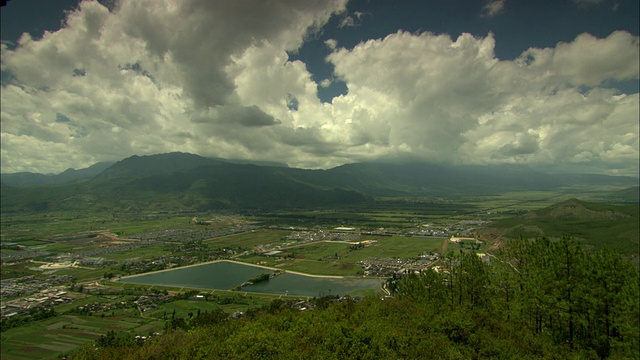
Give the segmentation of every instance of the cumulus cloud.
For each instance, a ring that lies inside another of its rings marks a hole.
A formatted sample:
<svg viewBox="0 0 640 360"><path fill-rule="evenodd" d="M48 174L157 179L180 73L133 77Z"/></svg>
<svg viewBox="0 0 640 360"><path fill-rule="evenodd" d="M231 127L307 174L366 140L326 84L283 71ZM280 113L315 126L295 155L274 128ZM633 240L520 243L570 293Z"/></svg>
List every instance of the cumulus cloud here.
<svg viewBox="0 0 640 360"><path fill-rule="evenodd" d="M338 74L348 85L350 94L334 100L334 105L353 98L359 107L368 109L366 120L360 120L368 131L379 127L378 139L387 139L379 144L400 157L405 153L427 160L470 163L492 163L511 162L550 163L578 161L588 152L591 159L613 160L615 153L632 174L637 172L638 146L638 95L618 96L615 90L596 88L608 79L638 79L638 38L619 31L602 40L584 33L570 43L562 43L552 49L530 49L515 61L501 61L495 58L493 37L477 38L465 33L454 41L445 35L424 34L418 35L400 32L379 40L372 40L357 46L352 50L342 49L329 56ZM607 61L592 53L601 52L622 57L621 61L611 58ZM581 86L595 87L587 93L581 92Z"/></svg>
<svg viewBox="0 0 640 360"><path fill-rule="evenodd" d="M581 34L572 43L559 43L555 48L539 49L532 48L524 52L517 61L536 71L543 77L553 77L558 81L566 81L575 86L597 86L608 80L626 80L637 79L639 75L639 68L638 55L639 41L638 37L622 31L616 31L604 39L599 39L587 33Z"/></svg>
<svg viewBox="0 0 640 360"><path fill-rule="evenodd" d="M332 81L329 79L324 79L319 83L320 87L327 88L332 84Z"/></svg>
<svg viewBox="0 0 640 360"><path fill-rule="evenodd" d="M252 104L244 104L236 90L234 69L239 66L245 53L267 48L263 56L277 55L283 65L287 64L286 51L298 49L309 32L317 31L333 13L344 12L344 0L302 2L285 0L268 2L256 1L250 8L237 1L181 1L120 1L111 11L94 0L80 3L78 10L69 14L63 29L45 35L37 42L25 33L14 50L2 44L2 69L13 76L14 82L3 86L2 97L2 108L2 132L9 140L2 145L3 173L26 170L56 171L69 166L86 166L97 160L113 160L134 154L180 150L200 153L233 155L233 146L243 146L234 140L230 128L276 125L280 120ZM35 149L51 147L60 159L26 163L24 158L34 158L33 154L14 154L16 139L41 142ZM86 134L79 140L71 122L56 122L57 112L82 124ZM213 128L230 137L219 142L203 137ZM284 93L295 93L285 88ZM275 84L282 79L273 79Z"/></svg>
<svg viewBox="0 0 640 360"><path fill-rule="evenodd" d="M69 167L87 166L98 161L117 160L131 155L180 151L220 157L283 161L297 167L324 168L355 161L405 159L461 163L592 164L610 172L635 174L638 170L638 94L624 94L603 86L611 81L638 80L638 37L625 32L615 32L602 39L584 33L574 40L544 49L531 48L514 61L498 60L494 54L495 40L491 33L484 37L417 34L399 31L384 38L363 42L351 49L340 48L335 40L325 42L332 52L326 59L336 68L332 78L346 82L348 92L325 104L318 99L318 86L330 86L330 78L316 84L303 61L291 61L286 53L296 50L311 32L318 31L333 15L344 16L345 1L259 1L249 9L238 2L193 0L180 3L143 0L120 2L110 11L96 2L84 2L68 17L65 28L36 40L24 35L15 49L2 45L2 69L14 77L2 87L2 171L60 172Z"/></svg>
<svg viewBox="0 0 640 360"><path fill-rule="evenodd" d="M337 40L333 39L329 39L324 42L326 44L329 49L334 50L337 48Z"/></svg>

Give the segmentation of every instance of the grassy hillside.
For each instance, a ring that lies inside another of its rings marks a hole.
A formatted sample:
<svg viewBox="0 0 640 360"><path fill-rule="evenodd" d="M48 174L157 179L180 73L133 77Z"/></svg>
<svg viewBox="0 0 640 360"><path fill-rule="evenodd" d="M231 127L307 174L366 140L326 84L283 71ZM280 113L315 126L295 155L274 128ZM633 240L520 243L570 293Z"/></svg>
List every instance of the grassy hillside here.
<svg viewBox="0 0 640 360"><path fill-rule="evenodd" d="M625 253L638 253L639 240L640 235L638 222L639 216L639 205L613 205L587 202L572 199L567 201L544 208L532 211L522 215L498 221L487 226L480 231L484 236L489 237L501 236L509 238L526 237L552 237L557 238L566 235L571 235L585 244L597 248L607 247Z"/></svg>

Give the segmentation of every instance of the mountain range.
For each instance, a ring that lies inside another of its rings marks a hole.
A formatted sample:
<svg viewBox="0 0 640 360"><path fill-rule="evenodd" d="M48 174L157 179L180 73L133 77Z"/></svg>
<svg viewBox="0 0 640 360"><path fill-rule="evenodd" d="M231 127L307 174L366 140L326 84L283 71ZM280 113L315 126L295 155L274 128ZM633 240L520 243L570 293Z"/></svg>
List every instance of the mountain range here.
<svg viewBox="0 0 640 360"><path fill-rule="evenodd" d="M70 168L59 174L44 174L27 172L23 172L1 175L1 180L4 185L19 187L33 187L51 185L57 185L69 183L80 179L91 178L99 174L114 164L113 162L100 162L86 168L77 170L72 168Z"/></svg>
<svg viewBox="0 0 640 360"><path fill-rule="evenodd" d="M535 170L525 165L467 165L459 166L423 163L355 163L324 170L314 170L291 168L277 164L251 164L184 153L172 153L142 156L133 156L114 163L98 163L85 169L76 170L70 169L58 175L48 175L28 173L2 174L2 211L39 210L110 206L172 208L197 210L220 209L242 209L308 208L360 203L365 203L377 197L460 196L473 195L488 195L516 191L553 190L569 186L581 185L631 187L638 185L638 178L589 174L551 174Z"/></svg>

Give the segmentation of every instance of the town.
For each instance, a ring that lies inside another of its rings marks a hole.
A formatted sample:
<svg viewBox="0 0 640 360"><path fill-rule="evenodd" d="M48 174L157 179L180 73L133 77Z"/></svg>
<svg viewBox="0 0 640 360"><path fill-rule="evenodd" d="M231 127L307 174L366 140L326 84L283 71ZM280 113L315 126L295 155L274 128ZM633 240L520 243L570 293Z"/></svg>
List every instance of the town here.
<svg viewBox="0 0 640 360"><path fill-rule="evenodd" d="M110 286L110 280L126 275L139 274L224 259L271 259L271 263L281 263L289 257L295 259L291 252L311 244L326 243L341 244L350 252L376 245L380 239L398 237L418 239L423 238L433 238L445 245L457 236L471 236L475 227L483 225L483 221L458 221L449 226L436 226L428 224L419 224L412 228L371 228L316 226L312 228L287 226L262 226L234 221L233 225L225 228L209 229L172 229L142 233L121 237L103 232L89 232L66 237L85 242L80 244L76 251L59 253L43 250L48 247L17 247L21 250L2 254L2 267L24 266L35 274L46 273L45 277L33 275L14 278L3 278L0 283L2 294L2 319L30 314L35 309L45 309L60 304L72 303L79 296L69 296L74 293L117 292ZM426 270L437 262L441 255L437 249L420 249L408 257L368 257L354 263L361 269L356 275L364 277L383 278ZM257 231L265 233L276 232L279 236L251 247L241 246L215 246L210 244L211 240L239 234L251 234ZM105 272L102 276L89 279L80 279L73 275L56 275L56 271L79 273L89 269L98 274ZM164 251L153 252L158 256L136 257L138 249L163 247ZM149 297L142 297L134 302L145 311ZM190 222L205 227L213 222L194 218ZM337 254L322 257L326 261L340 260ZM111 254L132 254L117 259L110 258ZM268 264L266 260L259 260L258 264ZM101 309L108 310L113 305L105 306Z"/></svg>

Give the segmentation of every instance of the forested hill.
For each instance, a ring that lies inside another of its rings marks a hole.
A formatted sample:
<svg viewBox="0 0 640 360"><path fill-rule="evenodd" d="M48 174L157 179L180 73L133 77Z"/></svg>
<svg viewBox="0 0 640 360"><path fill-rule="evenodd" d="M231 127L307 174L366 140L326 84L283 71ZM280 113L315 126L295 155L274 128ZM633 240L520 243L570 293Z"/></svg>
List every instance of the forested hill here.
<svg viewBox="0 0 640 360"><path fill-rule="evenodd" d="M638 271L616 253L605 251L588 252L577 243L565 239L555 242L544 240L522 240L512 242L485 262L471 252L444 256L439 273L432 270L390 281L393 298L368 297L362 300L329 298L312 299L302 312L294 305L300 301L274 300L270 305L249 311L241 318L232 318L220 311L200 313L191 317L167 319L166 333L141 342L126 333L116 334L111 332L74 355L73 359L402 359L595 359L599 358L637 359L639 355Z"/></svg>
<svg viewBox="0 0 640 360"><path fill-rule="evenodd" d="M509 238L526 237L544 237L559 238L566 235L571 235L584 244L597 248L607 247L628 254L638 254L640 231L640 225L638 221L640 208L637 204L631 205L614 205L586 202L575 199L572 199L544 208L531 211L525 214L492 223L480 230L481 235L486 238L505 237Z"/></svg>

